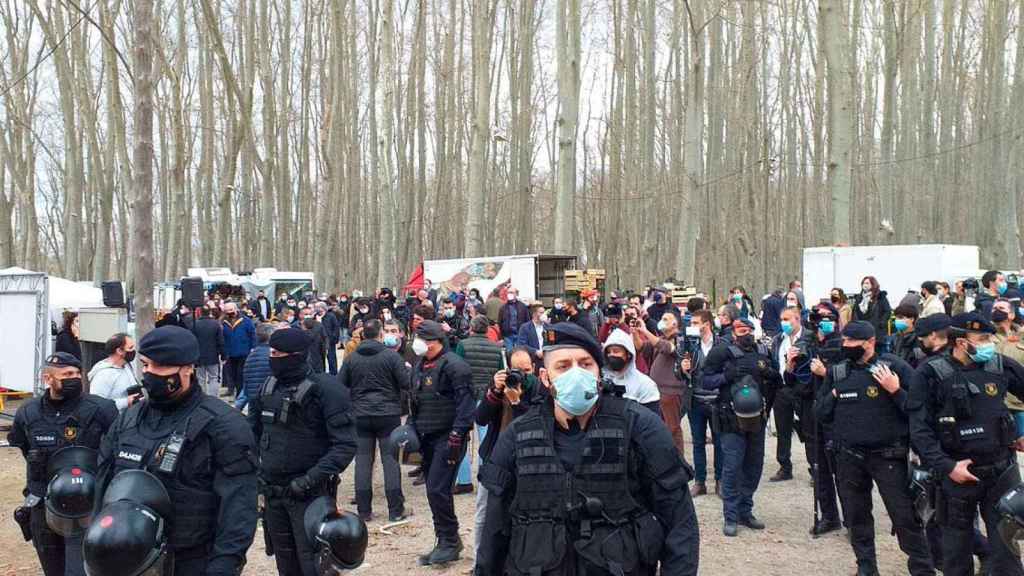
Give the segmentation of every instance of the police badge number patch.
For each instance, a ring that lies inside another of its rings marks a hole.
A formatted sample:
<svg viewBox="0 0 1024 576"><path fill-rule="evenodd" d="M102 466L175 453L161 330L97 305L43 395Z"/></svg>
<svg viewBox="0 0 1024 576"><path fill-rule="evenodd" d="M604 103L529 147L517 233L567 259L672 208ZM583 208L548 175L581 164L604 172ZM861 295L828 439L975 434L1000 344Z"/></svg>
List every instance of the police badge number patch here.
<svg viewBox="0 0 1024 576"><path fill-rule="evenodd" d="M989 383L985 385L985 390L987 394L991 397L997 396L998 392L998 387L993 383Z"/></svg>

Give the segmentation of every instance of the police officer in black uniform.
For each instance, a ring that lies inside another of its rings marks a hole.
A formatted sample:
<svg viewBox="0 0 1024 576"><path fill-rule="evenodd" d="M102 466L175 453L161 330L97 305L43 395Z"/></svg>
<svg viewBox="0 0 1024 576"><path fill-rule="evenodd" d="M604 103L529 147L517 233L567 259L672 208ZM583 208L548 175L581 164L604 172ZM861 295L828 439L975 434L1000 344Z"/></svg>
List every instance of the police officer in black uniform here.
<svg viewBox="0 0 1024 576"><path fill-rule="evenodd" d="M489 459L483 464L478 478L488 490L485 524L475 570L477 576L525 575L564 576L670 574L684 576L698 574L699 532L694 508L687 485L693 473L679 455L662 420L633 401L602 391L599 379L602 355L598 342L584 329L572 323L560 323L545 331L544 368L539 372L542 383L550 392L501 433Z"/></svg>
<svg viewBox="0 0 1024 576"><path fill-rule="evenodd" d="M67 446L82 446L97 450L104 434L117 417L117 408L111 400L83 393L80 361L70 353L56 352L48 358L41 377L48 388L45 393L24 403L16 412L13 426L8 436L9 445L20 449L27 462L26 506L19 509L16 516L28 540L30 536L39 558L45 576L84 575L80 537L62 537L47 526L43 501L50 478L47 471L48 461L55 452Z"/></svg>
<svg viewBox="0 0 1024 576"><path fill-rule="evenodd" d="M801 391L801 421L806 439L805 448L814 484L816 511L814 522L809 532L816 537L841 529L840 510L837 498L835 453L831 422L823 425L814 413L814 401L818 392L824 386L828 367L842 362L841 353L842 340L838 327L839 312L829 301L816 304L810 315L810 327L814 334L808 354L811 358L810 369L813 376L806 390Z"/></svg>
<svg viewBox="0 0 1024 576"><path fill-rule="evenodd" d="M875 329L867 322L853 321L842 332L842 362L830 367L816 400L815 412L821 422L831 424L836 449L838 490L843 503L852 546L857 560L858 576L874 576L878 574L874 541L874 520L872 516L872 481L876 483L893 525L900 547L908 556L908 572L914 576L935 575L923 529L916 519L909 487L908 466L910 436L907 405L908 391L916 375L908 364L892 354L876 354Z"/></svg>
<svg viewBox="0 0 1024 576"><path fill-rule="evenodd" d="M420 565L444 564L458 559L463 546L458 533L458 520L455 514L452 492L458 467L465 453L467 436L472 426L476 403L473 394L471 369L466 361L446 348L447 334L436 321L425 320L418 327L412 348L420 358L413 370L412 383L413 411L410 419L420 436L423 472L426 482L427 499L431 510L437 542L434 549L419 558Z"/></svg>
<svg viewBox="0 0 1024 576"><path fill-rule="evenodd" d="M781 374L775 371L765 346L755 341L752 321L738 317L732 324L732 340L720 343L708 353L704 376L704 388L718 390L714 425L721 435L723 462L721 497L723 501L724 519L723 533L731 538L738 534L738 524L754 530L761 530L766 527L753 513L753 496L759 484L764 462L765 428L764 398L768 388L781 385ZM755 405L757 409L751 411L737 410L736 402Z"/></svg>
<svg viewBox="0 0 1024 576"><path fill-rule="evenodd" d="M915 447L940 483L936 513L942 531L943 573L948 576L966 576L973 573L972 534L973 524L979 508L989 536L997 534L999 518L994 507L999 498L1020 481L1014 450L1017 439L1016 428L1003 400L1007 391L1019 396L1024 392L1024 366L996 352L994 341L995 327L978 312L955 315L950 328L951 353L930 358L918 369L918 377L911 392L911 431ZM991 537L991 573L1006 576L1024 576L1020 557L1012 553L1000 538Z"/></svg>
<svg viewBox="0 0 1024 576"><path fill-rule="evenodd" d="M334 502L338 481L337 476L349 465L356 453L355 431L348 390L332 376L313 372L304 358L312 339L307 332L297 327L275 331L270 338L270 364L272 375L250 405L249 419L255 437L259 439L259 460L260 490L264 500L264 532L269 538L269 549L274 554L279 573L283 576L315 576L315 546L308 540L303 519L308 503L320 496L327 496Z"/></svg>
<svg viewBox="0 0 1024 576"><path fill-rule="evenodd" d="M174 556L175 574L215 576L237 575L244 565L246 553L252 542L257 522L257 475L253 434L241 414L219 399L205 395L197 384L193 365L199 358L198 342L192 332L176 326L164 326L149 332L138 343L138 352L143 368L143 386L147 398L131 406L120 415L103 440L99 457L101 492L118 471L144 468L160 479L170 496L174 511L170 524L169 547Z"/></svg>

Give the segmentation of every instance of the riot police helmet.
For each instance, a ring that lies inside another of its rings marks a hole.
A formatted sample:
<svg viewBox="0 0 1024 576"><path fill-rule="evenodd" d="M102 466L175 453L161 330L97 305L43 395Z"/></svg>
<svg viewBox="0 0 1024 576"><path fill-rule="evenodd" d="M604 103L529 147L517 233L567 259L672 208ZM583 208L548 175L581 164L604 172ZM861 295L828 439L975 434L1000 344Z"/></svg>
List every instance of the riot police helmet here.
<svg viewBox="0 0 1024 576"><path fill-rule="evenodd" d="M420 443L417 431L412 424L405 424L395 428L390 434L389 440L397 454L400 450L406 453L415 453L420 451Z"/></svg>
<svg viewBox="0 0 1024 576"><path fill-rule="evenodd" d="M732 389L732 406L740 429L744 431L755 431L761 426L764 406L763 397L757 384L751 376L745 375Z"/></svg>
<svg viewBox="0 0 1024 576"><path fill-rule="evenodd" d="M160 576L173 573L173 562L168 553L168 521L173 508L167 491L156 477L144 470L129 470L119 473L112 481L103 500L103 505L94 522L90 525L83 538L83 555L86 575L91 576Z"/></svg>
<svg viewBox="0 0 1024 576"><path fill-rule="evenodd" d="M342 570L352 570L362 565L368 542L368 532L365 522L354 513L339 511L334 502L324 495L311 501L304 514L304 525L308 539L316 549L316 568L318 576L332 576L340 574Z"/></svg>
<svg viewBox="0 0 1024 576"><path fill-rule="evenodd" d="M1020 542L1024 537L1024 484L1018 484L1003 495L996 505L996 510L999 517L998 532L1004 543L1016 556L1020 556L1021 552Z"/></svg>
<svg viewBox="0 0 1024 576"><path fill-rule="evenodd" d="M75 536L83 533L91 521L97 482L95 476L97 465L97 454L95 450L81 446L69 446L59 450L51 456L47 465L49 480L45 502L45 516L47 524L52 531L63 536Z"/></svg>

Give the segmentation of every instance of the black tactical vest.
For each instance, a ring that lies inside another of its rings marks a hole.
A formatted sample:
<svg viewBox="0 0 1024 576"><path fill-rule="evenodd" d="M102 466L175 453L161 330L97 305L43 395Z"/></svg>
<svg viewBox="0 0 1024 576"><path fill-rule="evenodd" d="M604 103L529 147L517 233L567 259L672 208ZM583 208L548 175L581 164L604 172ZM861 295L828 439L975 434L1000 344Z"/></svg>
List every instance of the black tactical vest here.
<svg viewBox="0 0 1024 576"><path fill-rule="evenodd" d="M329 449L326 432L309 418L309 406L314 400L316 383L309 379L304 379L296 386L280 385L272 375L265 383L260 398L263 426L260 441L260 477L271 484L287 484L292 479L306 473Z"/></svg>
<svg viewBox="0 0 1024 576"><path fill-rule="evenodd" d="M28 443L27 461L28 465L27 479L29 491L36 496L45 497L49 478L47 474L47 464L50 456L58 450L67 446L83 446L94 449L99 449L101 438L105 431L95 417L99 410L99 405L83 394L78 400L69 403L60 410L50 414L46 414L42 405L46 400L42 397L31 400L25 406L25 432Z"/></svg>
<svg viewBox="0 0 1024 576"><path fill-rule="evenodd" d="M449 384L446 389L442 389L442 380L446 377L444 371L447 360L447 352L430 365L424 359L415 366L413 377L413 396L415 404L415 423L418 432L422 435L450 432L455 422L457 407L454 395L454 388Z"/></svg>
<svg viewBox="0 0 1024 576"><path fill-rule="evenodd" d="M169 540L172 550L186 550L202 545L211 547L216 533L219 498L213 490L214 475L213 449L209 435L203 433L207 426L232 408L215 398L202 395L194 405L184 408L185 412L172 429L155 431L139 424L146 419L148 409L146 402L136 403L124 413L117 431L117 445L113 447L114 474L127 469L145 469L157 476L168 491L174 507L174 516Z"/></svg>
<svg viewBox="0 0 1024 576"><path fill-rule="evenodd" d="M836 397L833 424L833 435L837 442L846 447L854 449L877 449L909 445L909 423L906 415L902 412L890 393L877 382L867 367L852 366L848 360L832 366L829 370ZM879 363L888 365L886 359L879 357Z"/></svg>
<svg viewBox="0 0 1024 576"><path fill-rule="evenodd" d="M588 425L581 461L572 473L566 471L554 448L553 432L555 424L552 406L546 404L520 418L513 426L516 442L516 493L510 508L512 523L506 573L518 575L574 574L578 573L636 575L653 573L665 537L656 518L637 503L629 483L629 450L631 421L625 400L602 395L599 406Z"/></svg>
<svg viewBox="0 0 1024 576"><path fill-rule="evenodd" d="M938 413L938 429L943 450L954 460L973 459L977 465L991 464L1006 459L1009 448L1016 438L1016 430L1012 417L1004 403L1007 387L1006 377L1003 371L1002 356L997 354L993 359L982 367L976 366L966 370L945 356L937 356L927 361L940 380L940 392L943 403Z"/></svg>

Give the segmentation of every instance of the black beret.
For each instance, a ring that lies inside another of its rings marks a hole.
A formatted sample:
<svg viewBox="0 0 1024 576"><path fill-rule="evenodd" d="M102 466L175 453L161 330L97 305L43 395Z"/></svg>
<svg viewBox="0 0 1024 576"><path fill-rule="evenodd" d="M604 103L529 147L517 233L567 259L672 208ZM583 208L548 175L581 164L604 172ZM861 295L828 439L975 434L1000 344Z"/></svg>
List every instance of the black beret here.
<svg viewBox="0 0 1024 576"><path fill-rule="evenodd" d="M78 358L71 354L64 352L55 352L47 358L46 363L48 367L55 367L59 368L72 367L81 369L81 364Z"/></svg>
<svg viewBox="0 0 1024 576"><path fill-rule="evenodd" d="M432 320L424 320L419 326L416 333L417 336L424 340L437 341L443 341L447 336L441 325L437 322Z"/></svg>
<svg viewBox="0 0 1024 576"><path fill-rule="evenodd" d="M300 328L293 327L274 331L271 335L269 340L269 344L271 348L280 352L290 353L298 353L307 351L313 341L308 332Z"/></svg>
<svg viewBox="0 0 1024 576"><path fill-rule="evenodd" d="M853 321L846 325L841 336L855 340L867 340L876 337L876 332L874 328L870 323L863 321Z"/></svg>
<svg viewBox="0 0 1024 576"><path fill-rule="evenodd" d="M963 332L975 332L993 334L997 333L995 327L990 321L977 311L958 314L952 318L951 327L954 331Z"/></svg>
<svg viewBox="0 0 1024 576"><path fill-rule="evenodd" d="M914 332L917 337L924 337L935 332L949 329L951 325L951 318L947 315L943 313L937 313L918 320L916 324Z"/></svg>
<svg viewBox="0 0 1024 576"><path fill-rule="evenodd" d="M158 364L166 366L183 366L195 364L199 358L199 345L197 339L191 331L177 326L165 326L155 329L146 334L138 343L138 354L146 357Z"/></svg>
<svg viewBox="0 0 1024 576"><path fill-rule="evenodd" d="M570 347L582 348L592 356L599 366L603 365L603 358L601 346L589 331L572 322L560 322L545 329L543 347L544 351Z"/></svg>

